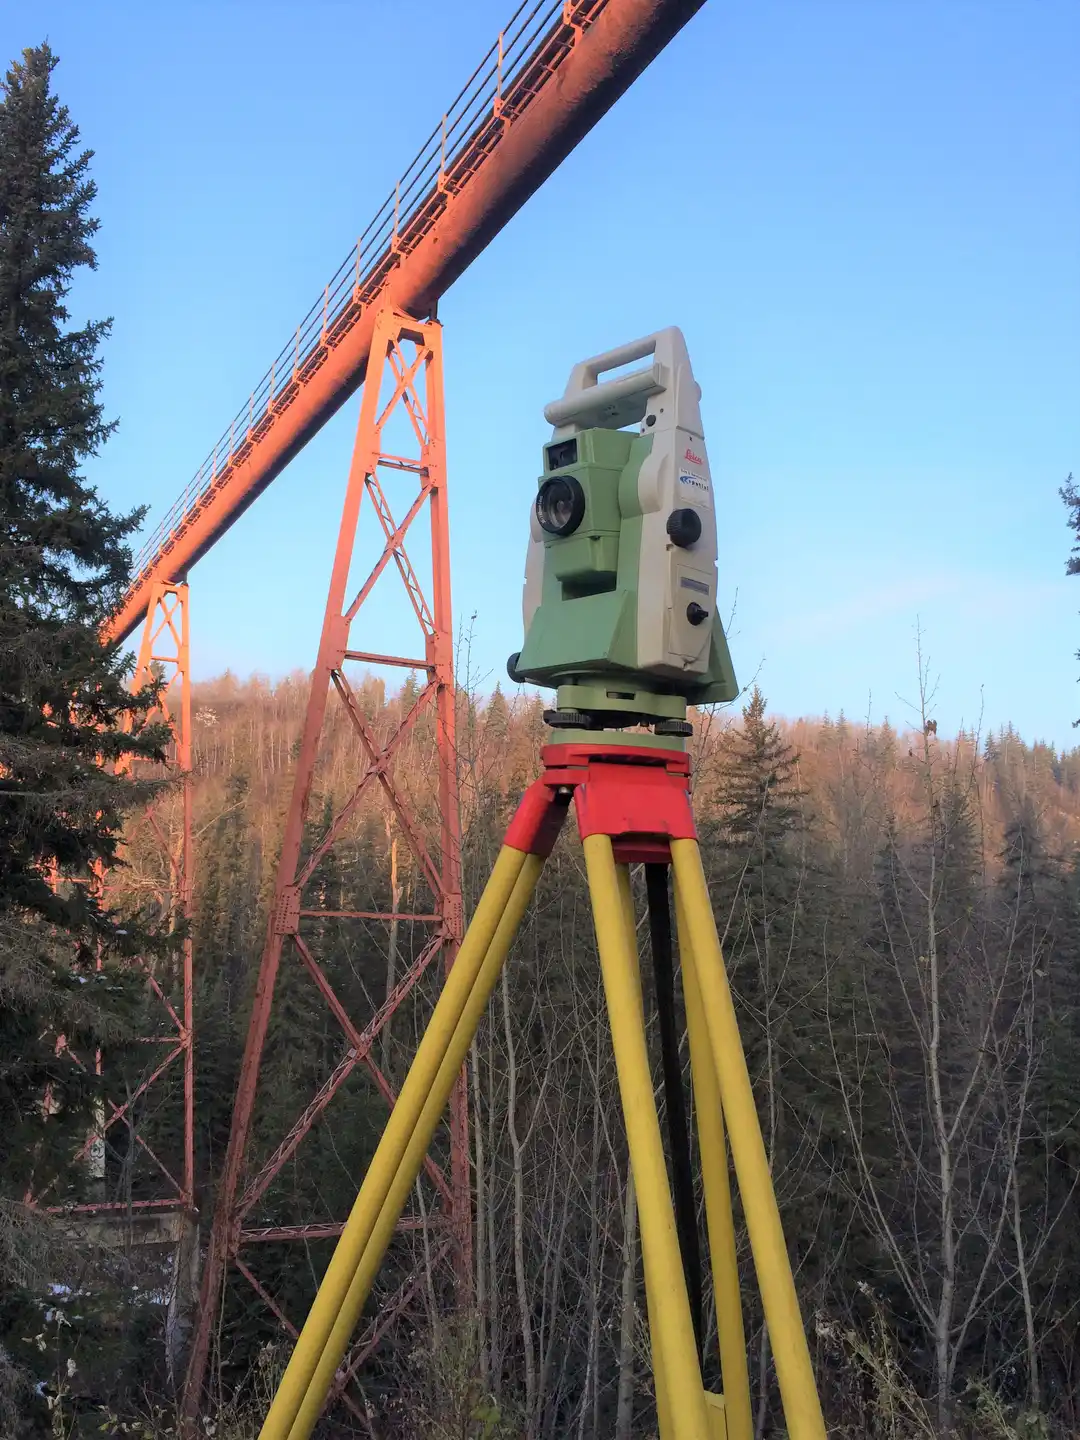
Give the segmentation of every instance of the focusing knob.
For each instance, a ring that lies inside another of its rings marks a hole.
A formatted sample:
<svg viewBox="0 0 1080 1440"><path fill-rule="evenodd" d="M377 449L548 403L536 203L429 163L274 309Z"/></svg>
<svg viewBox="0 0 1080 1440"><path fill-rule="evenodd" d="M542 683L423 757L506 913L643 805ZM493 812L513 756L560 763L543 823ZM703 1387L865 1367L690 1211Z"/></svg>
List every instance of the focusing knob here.
<svg viewBox="0 0 1080 1440"><path fill-rule="evenodd" d="M687 606L686 615L690 624L696 626L700 624L709 617L709 611L701 606L696 602L692 602Z"/></svg>
<svg viewBox="0 0 1080 1440"><path fill-rule="evenodd" d="M689 722L684 720L668 719L657 722L653 727L655 735L664 736L688 737L693 735L693 725Z"/></svg>
<svg viewBox="0 0 1080 1440"><path fill-rule="evenodd" d="M573 710L549 710L543 712L543 722L551 728L568 728L589 729L594 728L592 715L586 712Z"/></svg>
<svg viewBox="0 0 1080 1440"><path fill-rule="evenodd" d="M517 684L524 683L524 677L517 671L517 664L520 658L520 652L514 652L508 658L506 666L507 673L511 681Z"/></svg>
<svg viewBox="0 0 1080 1440"><path fill-rule="evenodd" d="M702 526L700 515L694 508L681 508L671 512L666 523L666 530L673 543L680 548L687 548L701 538Z"/></svg>

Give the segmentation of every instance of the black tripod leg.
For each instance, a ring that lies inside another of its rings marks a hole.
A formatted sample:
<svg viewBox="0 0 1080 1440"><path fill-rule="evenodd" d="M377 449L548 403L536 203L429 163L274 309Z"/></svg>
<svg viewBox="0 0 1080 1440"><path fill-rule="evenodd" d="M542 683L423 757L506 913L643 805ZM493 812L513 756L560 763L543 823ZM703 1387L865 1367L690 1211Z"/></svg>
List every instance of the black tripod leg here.
<svg viewBox="0 0 1080 1440"><path fill-rule="evenodd" d="M700 1364L703 1352L702 1317L702 1268L690 1155L689 1108L683 1080L676 1023L672 938L667 865L646 863L645 869L649 923L660 1037L667 1123L671 1160L674 1210L679 1243Z"/></svg>

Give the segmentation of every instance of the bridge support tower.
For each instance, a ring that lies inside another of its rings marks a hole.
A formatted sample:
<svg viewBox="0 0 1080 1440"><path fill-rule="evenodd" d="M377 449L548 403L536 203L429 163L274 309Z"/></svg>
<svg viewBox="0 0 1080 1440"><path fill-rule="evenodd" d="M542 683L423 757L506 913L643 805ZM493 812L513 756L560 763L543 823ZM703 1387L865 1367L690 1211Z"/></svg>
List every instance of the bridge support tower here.
<svg viewBox="0 0 1080 1440"><path fill-rule="evenodd" d="M189 593L186 581L155 581L150 588L132 685L137 691L152 680L160 681L160 696L147 721L168 725L173 735L166 755L166 772L179 780L141 810L126 828L124 850L128 868L118 877L129 890L134 884L141 902L156 905L158 924L165 930L186 931L175 952L165 957L138 955L129 963L146 983L148 1000L144 1033L136 1041L144 1058L137 1081L128 1094L111 1085L101 1054L83 1054L58 1035L56 1049L78 1067L103 1075L105 1095L95 1124L74 1157L89 1172L89 1198L72 1205L51 1204L49 1193L30 1193L28 1200L57 1216L73 1233L105 1246L164 1258L171 1273L166 1304L166 1360L170 1372L179 1374L197 1285L198 1246L194 1194L193 946L190 931L193 896L191 698L189 651ZM97 874L91 881L109 905L112 876ZM134 764L129 756L121 766L130 772Z"/></svg>
<svg viewBox="0 0 1080 1440"><path fill-rule="evenodd" d="M203 1272L199 1312L187 1372L183 1411L189 1423L199 1415L226 1280L237 1274L254 1288L291 1336L298 1334L291 1318L257 1275L259 1243L328 1239L341 1233L345 1220L285 1226L268 1224L266 1193L353 1072L363 1071L392 1106L395 1094L379 1063L386 1026L432 965L453 966L463 929L444 422L441 329L436 320L420 322L400 311L385 308L376 319L318 653L311 682L224 1164ZM313 1096L300 1096L295 1118L269 1157L253 1163L253 1119L278 975L283 965L298 965L308 976L341 1031L341 1058ZM399 914L396 896L390 913L330 910L315 872L347 832L351 821L378 787L432 902L427 914ZM320 960L319 941L329 922L426 923L426 940L369 1021L358 1027ZM459 1295L472 1273L466 1089L462 1072L454 1091L450 1113L449 1176L429 1158L427 1172L441 1201L436 1214L412 1222L430 1225L431 1253L453 1260ZM396 570L419 628L423 654L403 657L361 648L352 639L373 589L387 570ZM337 797L331 822L313 839L310 809L324 730L332 707L340 707L355 746L357 779L346 797ZM350 665L402 668L425 678L412 703L388 736L377 733L345 668ZM398 750L419 721L432 724L437 756L437 834L432 837L394 771ZM359 1335L338 1372L332 1394L352 1405L346 1389L355 1371L419 1290L424 1276L414 1271L381 1307L377 1322ZM351 586L363 502L382 547L359 589ZM430 595L409 556L406 542L424 511L430 527ZM396 476L416 479L410 503L391 505ZM388 445L405 431L412 454L393 453Z"/></svg>

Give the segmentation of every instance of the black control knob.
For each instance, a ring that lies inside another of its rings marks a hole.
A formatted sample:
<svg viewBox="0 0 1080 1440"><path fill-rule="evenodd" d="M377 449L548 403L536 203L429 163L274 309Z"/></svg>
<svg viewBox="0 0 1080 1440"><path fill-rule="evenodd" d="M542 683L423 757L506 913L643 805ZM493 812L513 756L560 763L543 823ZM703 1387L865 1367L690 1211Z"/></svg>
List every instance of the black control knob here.
<svg viewBox="0 0 1080 1440"><path fill-rule="evenodd" d="M687 607L686 614L688 619L691 624L697 626L709 617L709 611L696 602L691 602Z"/></svg>
<svg viewBox="0 0 1080 1440"><path fill-rule="evenodd" d="M666 523L667 534L675 545L680 548L687 548L700 539L702 532L702 525L699 513L694 508L681 508L671 512Z"/></svg>
<svg viewBox="0 0 1080 1440"><path fill-rule="evenodd" d="M507 666L507 673L509 677L514 683L519 684L524 683L523 677L517 672L517 664L520 658L520 652L515 652L508 657Z"/></svg>

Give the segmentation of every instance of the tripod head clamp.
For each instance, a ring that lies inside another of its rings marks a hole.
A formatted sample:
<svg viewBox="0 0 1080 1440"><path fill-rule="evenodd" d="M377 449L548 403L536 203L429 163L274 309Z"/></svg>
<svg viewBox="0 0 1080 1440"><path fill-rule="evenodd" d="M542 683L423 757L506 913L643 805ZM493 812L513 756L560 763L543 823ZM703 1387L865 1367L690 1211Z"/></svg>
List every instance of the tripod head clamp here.
<svg viewBox="0 0 1080 1440"><path fill-rule="evenodd" d="M688 731L686 706L734 699L738 691L724 631L716 612L717 536L712 485L700 412L700 396L681 331L671 327L575 364L562 397L545 406L544 416L554 428L546 446L530 526L523 599L524 645L509 663L510 678L558 688L557 708L544 718L560 730L592 731L652 723L665 744ZM639 360L651 362L628 373L600 379Z"/></svg>

